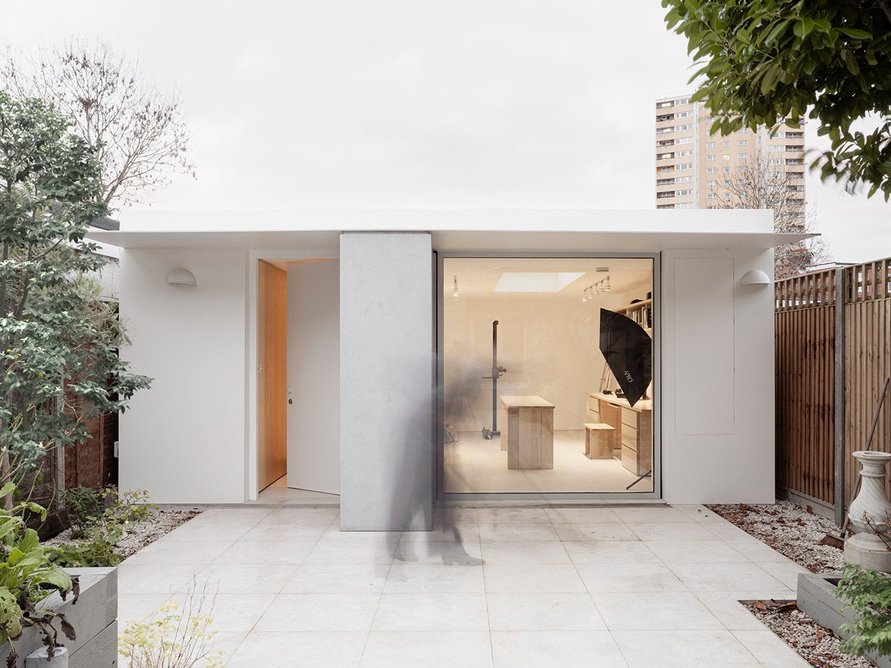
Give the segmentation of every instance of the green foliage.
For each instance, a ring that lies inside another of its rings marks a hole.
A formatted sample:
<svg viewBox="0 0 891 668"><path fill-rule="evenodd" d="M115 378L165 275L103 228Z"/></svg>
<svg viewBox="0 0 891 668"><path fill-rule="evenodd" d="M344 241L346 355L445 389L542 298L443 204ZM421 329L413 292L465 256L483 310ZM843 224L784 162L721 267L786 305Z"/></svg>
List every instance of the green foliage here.
<svg viewBox="0 0 891 668"><path fill-rule="evenodd" d="M130 668L192 668L199 665L205 668L222 668L221 652L210 651L210 644L215 634L209 630L213 619L201 609L206 598L202 597L197 605L194 597L190 596L182 613L175 604L164 605L160 610L161 616L149 622L128 624L120 638L119 653L128 659Z"/></svg>
<svg viewBox="0 0 891 668"><path fill-rule="evenodd" d="M860 184L867 185L869 197L881 190L887 201L891 195L891 0L760 0L756 2L727 2L723 0L662 0L668 27L685 36L698 68L690 81L704 79L692 100L703 100L716 120L713 129L725 134L743 128L774 127L785 119L794 126L806 116L820 122L819 134L829 137L832 148L819 156L811 166L820 170L821 178L840 180L850 192ZM870 114L880 115L880 126L869 134L853 130L852 123Z"/></svg>
<svg viewBox="0 0 891 668"><path fill-rule="evenodd" d="M76 538L82 536L87 525L95 521L104 510L99 490L86 487L76 487L64 491L62 498L62 505L67 512L69 525Z"/></svg>
<svg viewBox="0 0 891 668"><path fill-rule="evenodd" d="M891 656L891 578L888 574L864 569L854 565L847 565L844 570L843 577L837 588L837 596L859 615L855 624L846 625L845 630L852 635L842 645L842 650L851 654L862 655L868 652L875 652L880 655Z"/></svg>
<svg viewBox="0 0 891 668"><path fill-rule="evenodd" d="M147 503L147 491L121 493L115 488L96 490L79 487L67 491L63 497L63 503L68 511L74 540L51 548L53 561L61 566L70 567L108 567L118 565L124 558L116 552L116 545L125 537L130 524L146 519L151 513L153 506Z"/></svg>
<svg viewBox="0 0 891 668"><path fill-rule="evenodd" d="M40 99L17 99L0 90L0 482L7 480L15 466L32 467L50 448L82 443L89 435L85 422L102 414L124 410L130 397L138 390L149 386L149 379L129 373L116 351L126 340L113 305L101 301L98 285L88 275L102 268L106 260L93 252L97 247L84 239L91 222L108 211L97 199L100 191L100 169L93 148L69 130L69 122Z"/></svg>
<svg viewBox="0 0 891 668"><path fill-rule="evenodd" d="M0 643L10 642L11 650L8 665L15 665L16 657L13 641L21 635L23 627L32 626L40 631L47 647L57 646L57 634L51 623L58 619L64 632L69 639L75 639L74 630L61 614L39 609L36 605L56 590L64 599L72 591L77 596L77 583L57 565L51 562L47 549L40 545L37 533L32 529L26 527L23 517L26 512L37 513L44 519L47 511L33 503L23 502L8 510L0 509ZM15 485L8 483L0 489L0 499L11 498L15 490Z"/></svg>

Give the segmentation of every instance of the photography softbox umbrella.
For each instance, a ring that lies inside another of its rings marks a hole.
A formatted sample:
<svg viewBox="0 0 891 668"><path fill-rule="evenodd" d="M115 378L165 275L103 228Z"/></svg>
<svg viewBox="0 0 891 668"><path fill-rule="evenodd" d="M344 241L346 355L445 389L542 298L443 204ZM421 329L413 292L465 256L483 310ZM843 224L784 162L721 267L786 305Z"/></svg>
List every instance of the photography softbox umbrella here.
<svg viewBox="0 0 891 668"><path fill-rule="evenodd" d="M634 406L639 399L644 396L647 388L652 379L652 340L641 326L626 316L606 309L600 308L600 350L630 405Z"/></svg>

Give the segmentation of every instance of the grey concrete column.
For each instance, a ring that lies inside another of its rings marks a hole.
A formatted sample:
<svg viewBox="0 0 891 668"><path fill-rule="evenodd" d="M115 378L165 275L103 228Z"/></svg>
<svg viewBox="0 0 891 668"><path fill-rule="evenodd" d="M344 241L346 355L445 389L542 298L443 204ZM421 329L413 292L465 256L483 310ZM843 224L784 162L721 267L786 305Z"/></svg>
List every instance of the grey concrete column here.
<svg viewBox="0 0 891 668"><path fill-rule="evenodd" d="M432 523L434 452L432 433L433 389L433 326L432 247L429 233L344 233L341 237L340 373L341 523L342 530L430 530Z"/></svg>

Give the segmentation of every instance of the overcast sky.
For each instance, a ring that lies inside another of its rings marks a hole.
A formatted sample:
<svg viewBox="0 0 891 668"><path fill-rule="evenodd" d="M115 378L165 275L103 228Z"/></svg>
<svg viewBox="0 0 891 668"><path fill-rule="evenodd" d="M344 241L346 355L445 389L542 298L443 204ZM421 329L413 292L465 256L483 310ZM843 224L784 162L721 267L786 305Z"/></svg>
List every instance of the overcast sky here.
<svg viewBox="0 0 891 668"><path fill-rule="evenodd" d="M147 78L162 87L177 86L193 134L192 151L199 178L180 177L152 200L154 209L428 207L654 208L654 98L686 91L690 64L683 39L665 31L659 0L611 2L584 0L342 0L233 2L46 0L6 4L0 34L4 44L25 50L75 37L100 38L124 54L138 57ZM891 256L891 204L848 195L810 178L807 195L818 225L837 260L851 262ZM810 147L815 145L815 126L808 129Z"/></svg>

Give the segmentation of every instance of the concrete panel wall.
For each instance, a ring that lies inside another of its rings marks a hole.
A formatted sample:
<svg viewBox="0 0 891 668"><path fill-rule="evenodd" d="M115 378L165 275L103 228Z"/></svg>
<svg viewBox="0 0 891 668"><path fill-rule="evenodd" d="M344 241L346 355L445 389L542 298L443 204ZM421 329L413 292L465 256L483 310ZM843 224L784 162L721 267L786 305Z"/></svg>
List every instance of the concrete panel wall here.
<svg viewBox="0 0 891 668"><path fill-rule="evenodd" d="M750 268L773 274L773 251L731 250L664 251L662 265L663 286L662 467L663 498L670 503L713 503L736 502L766 503L774 501L774 347L772 286L739 286L739 280Z"/></svg>
<svg viewBox="0 0 891 668"><path fill-rule="evenodd" d="M240 250L175 249L128 249L121 257L121 312L133 343L121 351L134 371L154 378L152 388L137 394L120 420L120 488L148 490L153 503L197 503L242 502L245 498L245 421L246 251ZM193 287L167 285L167 274L174 268L184 268L195 274L198 284Z"/></svg>
<svg viewBox="0 0 891 668"><path fill-rule="evenodd" d="M429 530L432 524L433 474L432 407L433 403L432 252L429 233L344 233L341 238L341 529L346 530Z"/></svg>

